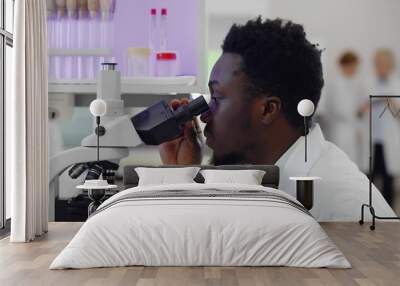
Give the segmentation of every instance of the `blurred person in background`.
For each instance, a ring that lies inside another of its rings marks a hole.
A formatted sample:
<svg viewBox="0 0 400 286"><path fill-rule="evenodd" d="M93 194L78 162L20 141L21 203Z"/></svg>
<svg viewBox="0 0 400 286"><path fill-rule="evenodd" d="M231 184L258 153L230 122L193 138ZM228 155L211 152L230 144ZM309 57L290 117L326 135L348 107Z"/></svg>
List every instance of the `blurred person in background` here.
<svg viewBox="0 0 400 286"><path fill-rule="evenodd" d="M380 49L375 52L373 62L374 64L375 78L368 90L368 94L382 96L382 98L372 100L372 146L373 154L372 177L374 181L377 185L381 185L381 189L384 197L390 205L393 205L393 176L400 176L400 126L399 99L391 99L384 96L387 95L400 95L400 83L395 74L395 58L393 52L388 49ZM364 118L364 131L368 130L369 101L365 99L358 112L359 116ZM368 132L364 132L364 144L367 148L363 148L365 152L363 158L368 158L368 137Z"/></svg>
<svg viewBox="0 0 400 286"><path fill-rule="evenodd" d="M337 63L340 72L338 78L327 86L325 102L325 120L330 132L330 140L334 143L346 153L352 161L359 165L362 155L357 147L361 140L360 127L360 120L357 113L363 98L365 91L358 77L358 73L360 62L358 55L354 51L350 51L343 52L338 58Z"/></svg>

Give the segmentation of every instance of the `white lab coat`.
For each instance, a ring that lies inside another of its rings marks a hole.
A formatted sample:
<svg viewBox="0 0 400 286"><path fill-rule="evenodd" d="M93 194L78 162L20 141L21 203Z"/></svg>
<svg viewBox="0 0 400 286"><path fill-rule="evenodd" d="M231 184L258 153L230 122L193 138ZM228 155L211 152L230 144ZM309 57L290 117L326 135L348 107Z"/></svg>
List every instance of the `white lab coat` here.
<svg viewBox="0 0 400 286"><path fill-rule="evenodd" d="M324 109L326 124L329 125L329 139L347 154L353 162L360 165L363 154L358 147L361 140L361 122L357 116L357 111L364 97L365 91L361 82L357 79L349 79L342 76L335 81L328 85L321 104L325 104Z"/></svg>
<svg viewBox="0 0 400 286"><path fill-rule="evenodd" d="M373 101L379 103L373 105L372 119L373 123L373 143L379 142L383 144L386 167L389 173L393 175L400 175L400 120L399 115L395 119L391 114L389 110L387 110L382 117L378 119L381 112L384 108L385 104L385 99L383 96L383 100ZM393 77L386 82L382 83L376 80L368 89L365 97L364 98L364 102L369 102L369 95L400 95L400 82ZM362 139L363 144L360 148L363 152L361 168L364 170L369 170L369 163L368 159L369 155L369 114L365 114L362 122L363 140ZM400 98L393 100L398 104L397 108L400 108Z"/></svg>
<svg viewBox="0 0 400 286"><path fill-rule="evenodd" d="M364 203L368 203L369 185L368 179L349 158L344 152L331 142L326 141L318 124L315 124L308 135L308 159L306 163L304 160L304 137L300 137L296 143L288 150L287 158L284 163L280 168L280 184L278 188L296 197L296 183L288 178L294 176L315 176L322 178L314 182L314 205L311 212L318 221L356 221L360 220L361 206ZM395 214L377 189L373 186L373 205L378 216L395 216ZM368 209L366 209L366 219L370 219L371 217Z"/></svg>

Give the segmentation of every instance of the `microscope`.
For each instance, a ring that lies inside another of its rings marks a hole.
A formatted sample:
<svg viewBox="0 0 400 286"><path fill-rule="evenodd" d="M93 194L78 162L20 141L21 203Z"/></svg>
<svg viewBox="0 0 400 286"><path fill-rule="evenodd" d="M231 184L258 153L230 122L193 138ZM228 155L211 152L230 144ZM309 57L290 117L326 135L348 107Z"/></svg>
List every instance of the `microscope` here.
<svg viewBox="0 0 400 286"><path fill-rule="evenodd" d="M161 101L154 104L134 116L124 114L124 103L121 99L121 74L115 69L116 63L102 63L102 69L98 72L97 83L97 99L102 99L106 104L107 110L102 119L102 125L96 128L95 132L84 138L80 146L58 153L50 158L49 178L50 190L50 196L49 217L51 221L54 217L54 202L56 197L57 183L58 176L72 166L69 172L70 178L77 178L86 170L86 179L97 179L107 171L118 170L118 164L114 163L129 155L129 149L144 145L158 145L164 142L172 140L182 135L184 123L191 120L196 116L208 111L209 107L204 98L201 96L193 100L187 105L180 107L176 110L172 110L167 102ZM101 161L97 161L97 147L101 148Z"/></svg>

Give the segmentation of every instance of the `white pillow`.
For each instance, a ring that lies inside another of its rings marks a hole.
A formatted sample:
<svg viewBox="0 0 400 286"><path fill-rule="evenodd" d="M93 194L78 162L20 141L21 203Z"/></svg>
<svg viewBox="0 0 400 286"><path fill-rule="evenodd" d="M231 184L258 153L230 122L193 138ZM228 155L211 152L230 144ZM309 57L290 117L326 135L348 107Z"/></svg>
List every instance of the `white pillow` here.
<svg viewBox="0 0 400 286"><path fill-rule="evenodd" d="M200 169L199 167L188 167L166 168L156 168L137 167L135 170L139 176L139 180L138 185L140 186L155 185L174 184L195 183L194 179Z"/></svg>
<svg viewBox="0 0 400 286"><path fill-rule="evenodd" d="M257 185L261 185L264 176L266 172L262 170L224 170L208 169L200 171L205 180L205 183L225 183L244 184Z"/></svg>

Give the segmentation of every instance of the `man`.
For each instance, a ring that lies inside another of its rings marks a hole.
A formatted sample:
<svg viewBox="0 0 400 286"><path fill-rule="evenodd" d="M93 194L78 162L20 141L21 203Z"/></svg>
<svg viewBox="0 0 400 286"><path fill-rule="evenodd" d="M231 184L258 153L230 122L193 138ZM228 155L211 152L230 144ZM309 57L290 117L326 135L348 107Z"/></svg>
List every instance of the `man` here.
<svg viewBox="0 0 400 286"><path fill-rule="evenodd" d="M289 176L318 176L323 178L315 185L315 200L312 212L318 220L359 220L361 203L368 202L368 180L340 149L325 140L318 125L313 126L309 135L309 160L304 163L303 119L297 112L297 103L304 98L310 99L317 107L323 85L322 67L318 48L307 40L302 26L291 22L278 19L262 21L260 17L242 26L233 25L225 39L222 47L223 53L214 66L209 81L209 87L211 95L210 112L201 116L201 120L206 124L204 133L207 139L206 143L213 151L213 163L218 165L225 164L277 164L280 168L280 188L295 197L295 184L289 180ZM160 154L163 162L167 164L201 164L201 153L192 123L187 123L181 138L160 145ZM383 215L394 213L383 199L379 192L375 192L374 196L377 213ZM173 100L170 105L175 109L182 104L187 104L187 100ZM347 193L345 199L339 193Z"/></svg>
<svg viewBox="0 0 400 286"><path fill-rule="evenodd" d="M362 150L359 148L361 136L361 122L357 115L358 109L367 92L358 77L358 73L360 61L357 55L354 51L349 50L341 54L338 59L337 64L339 70L339 74L335 80L328 84L326 90L326 96L323 97L320 103L319 112L321 112L321 106L326 120L329 124L329 134L328 138L349 156L349 158L359 166L361 165Z"/></svg>
<svg viewBox="0 0 400 286"><path fill-rule="evenodd" d="M395 57L391 50L382 48L377 50L373 56L375 77L368 89L369 94L382 96L382 99L376 98L372 101L372 136L373 154L372 179L380 186L384 197L390 205L393 205L394 199L394 177L400 175L400 154L399 150L400 140L400 126L397 112L399 109L399 99L387 99L384 95L400 95L400 84L395 73ZM365 99L359 110L359 114L364 120L364 126L368 126L369 114L369 100Z"/></svg>

